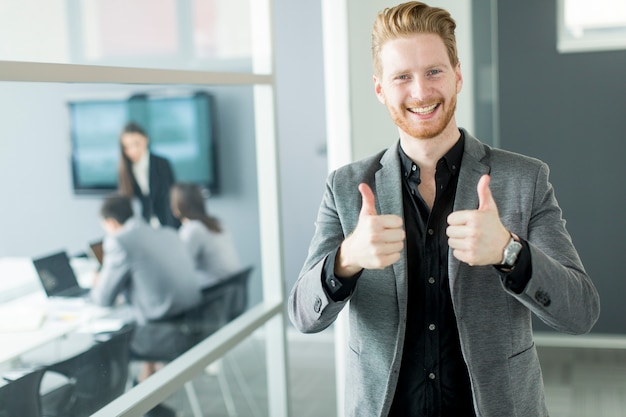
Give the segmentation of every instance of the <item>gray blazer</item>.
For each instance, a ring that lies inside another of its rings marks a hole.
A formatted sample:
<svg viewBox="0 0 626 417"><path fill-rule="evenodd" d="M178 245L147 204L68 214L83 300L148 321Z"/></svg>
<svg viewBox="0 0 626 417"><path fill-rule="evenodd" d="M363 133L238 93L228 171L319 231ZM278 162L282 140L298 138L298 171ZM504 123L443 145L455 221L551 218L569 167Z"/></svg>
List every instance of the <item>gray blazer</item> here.
<svg viewBox="0 0 626 417"><path fill-rule="evenodd" d="M140 218L132 218L127 220L120 232L113 236L106 236L103 244L104 260L97 284L92 291L91 297L98 305L109 306L114 304L118 295L124 294L135 313L136 318L139 323L173 316L200 303L200 278L194 268L193 261L177 234L175 229L168 227L153 228Z"/></svg>
<svg viewBox="0 0 626 417"><path fill-rule="evenodd" d="M548 177L548 166L539 160L486 146L465 132L465 146L453 210L478 208L477 183L482 174L491 174L490 187L505 227L529 242L533 277L520 295L506 289L493 266L469 266L448 254L449 282L463 355L469 371L476 413L480 417L532 417L547 416L540 365L533 339L531 312L555 329L565 333L578 334L589 332L599 315L599 297L581 262L568 233ZM349 303L349 349L347 356L346 407L348 416L359 417L387 416L397 383L404 341L407 307L407 265L406 254L396 263L382 270L364 270L350 298L335 303L326 292L321 281L322 269L326 258L357 225L361 202L357 187L360 182L367 182L375 193L378 213L403 215L401 173L397 145L370 158L342 167L329 175L308 256L288 301L289 317L301 332L319 332L333 323L340 311Z"/></svg>

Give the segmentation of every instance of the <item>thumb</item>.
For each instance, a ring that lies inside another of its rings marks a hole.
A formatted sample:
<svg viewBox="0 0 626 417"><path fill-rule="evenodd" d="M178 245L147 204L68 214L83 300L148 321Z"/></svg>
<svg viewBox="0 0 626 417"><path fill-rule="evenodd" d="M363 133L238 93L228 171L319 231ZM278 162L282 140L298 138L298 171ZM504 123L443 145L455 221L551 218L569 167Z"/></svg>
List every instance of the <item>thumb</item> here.
<svg viewBox="0 0 626 417"><path fill-rule="evenodd" d="M375 197L370 187L366 183L361 183L358 187L360 193L362 197L362 205L360 215L377 215L375 204Z"/></svg>
<svg viewBox="0 0 626 417"><path fill-rule="evenodd" d="M497 207L489 186L490 182L490 175L483 175L480 179L477 186L477 190L479 202L478 210L482 210L483 211L488 210L492 210L497 209Z"/></svg>

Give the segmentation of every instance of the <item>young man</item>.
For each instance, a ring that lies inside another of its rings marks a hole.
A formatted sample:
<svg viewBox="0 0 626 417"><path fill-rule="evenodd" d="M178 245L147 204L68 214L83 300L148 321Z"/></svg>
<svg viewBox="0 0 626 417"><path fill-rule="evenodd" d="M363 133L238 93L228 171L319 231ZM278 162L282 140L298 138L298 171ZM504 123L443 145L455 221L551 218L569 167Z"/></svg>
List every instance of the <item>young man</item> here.
<svg viewBox="0 0 626 417"><path fill-rule="evenodd" d="M433 416L530 417L547 416L541 372L532 333L531 312L557 330L574 334L589 332L599 315L599 297L572 243L548 177L548 167L541 161L486 146L455 124L456 97L463 82L456 49L455 23L447 11L411 1L382 11L375 21L372 40L375 93L399 129L400 140L386 151L338 169L329 175L308 257L289 298L289 316L296 327L302 332L318 332L328 327L348 303L350 326L346 399L347 415L355 417L385 416L418 417Z"/></svg>
<svg viewBox="0 0 626 417"><path fill-rule="evenodd" d="M128 197L115 194L106 198L101 208L102 224L106 234L103 244L103 264L92 289L91 296L96 305L112 306L121 294L131 306L136 320L139 326L131 345L133 353L143 356L160 356L169 344L175 345L185 341L166 340L162 343L149 339L144 335L150 335L150 322L161 322L181 314L198 304L201 299L200 278L195 270L193 261L174 229L169 227L153 228L141 218L133 217L132 203ZM156 363L145 362L138 380L143 380L156 370Z"/></svg>

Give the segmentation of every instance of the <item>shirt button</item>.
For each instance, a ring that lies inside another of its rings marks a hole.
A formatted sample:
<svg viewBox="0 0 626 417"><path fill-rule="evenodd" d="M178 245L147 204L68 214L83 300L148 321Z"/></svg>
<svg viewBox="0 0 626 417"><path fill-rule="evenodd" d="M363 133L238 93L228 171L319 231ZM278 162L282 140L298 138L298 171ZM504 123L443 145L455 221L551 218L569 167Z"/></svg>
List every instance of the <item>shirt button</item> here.
<svg viewBox="0 0 626 417"><path fill-rule="evenodd" d="M332 279L328 282L330 282L330 286L334 288L334 286L335 288L337 284L335 280L333 279Z"/></svg>
<svg viewBox="0 0 626 417"><path fill-rule="evenodd" d="M428 329L432 331L436 329L436 325L435 324L431 324L427 327L430 328Z"/></svg>
<svg viewBox="0 0 626 417"><path fill-rule="evenodd" d="M411 171L416 171L417 167L415 164L413 164L411 169L413 170Z"/></svg>
<svg viewBox="0 0 626 417"><path fill-rule="evenodd" d="M428 377L430 378L428 379L434 380L436 376L435 375L434 373L429 373Z"/></svg>
<svg viewBox="0 0 626 417"><path fill-rule="evenodd" d="M434 234L434 230L432 229L428 229L428 234L432 236Z"/></svg>
<svg viewBox="0 0 626 417"><path fill-rule="evenodd" d="M429 279L428 277L428 282L429 284L433 284L435 283L435 279L434 277L430 277Z"/></svg>

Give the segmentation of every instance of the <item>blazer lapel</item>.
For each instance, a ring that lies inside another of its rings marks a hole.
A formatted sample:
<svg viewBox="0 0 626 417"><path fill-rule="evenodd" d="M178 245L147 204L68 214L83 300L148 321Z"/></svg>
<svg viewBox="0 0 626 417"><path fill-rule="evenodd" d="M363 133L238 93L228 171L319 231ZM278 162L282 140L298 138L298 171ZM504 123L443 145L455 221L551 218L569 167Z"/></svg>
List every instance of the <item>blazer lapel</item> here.
<svg viewBox="0 0 626 417"><path fill-rule="evenodd" d="M485 145L481 143L464 130L465 140L463 158L461 164L453 209L453 211L478 209L478 204L477 185L480 178L484 175L490 172L487 149ZM460 261L454 257L451 250L449 250L448 257L448 262L450 287L453 291L455 281L457 277L460 264Z"/></svg>
<svg viewBox="0 0 626 417"><path fill-rule="evenodd" d="M378 214L395 214L404 217L402 199L403 199L401 175L400 163L398 155L398 142L386 151L380 161L382 168L375 173L376 187L375 193L377 205L379 210ZM407 293L408 283L407 285L406 266L407 262L406 253L392 266L395 277L398 302L400 306L406 305Z"/></svg>

